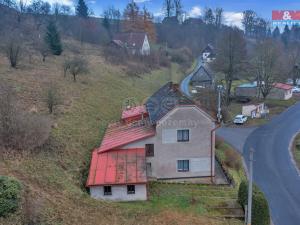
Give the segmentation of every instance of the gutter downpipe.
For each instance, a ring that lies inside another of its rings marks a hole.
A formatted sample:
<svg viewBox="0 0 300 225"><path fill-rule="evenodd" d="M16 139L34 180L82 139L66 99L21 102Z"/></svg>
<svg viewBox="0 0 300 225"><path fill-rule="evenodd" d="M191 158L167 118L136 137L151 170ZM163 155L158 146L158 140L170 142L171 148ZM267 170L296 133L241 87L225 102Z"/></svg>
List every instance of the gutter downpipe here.
<svg viewBox="0 0 300 225"><path fill-rule="evenodd" d="M214 149L213 149L214 147L213 142L213 140L214 142L213 137L215 137L215 135L213 135L215 131L221 127L221 124L219 124L212 130L211 131L211 181L213 185L214 183L214 179L215 175L213 175L213 159L214 161L213 153Z"/></svg>

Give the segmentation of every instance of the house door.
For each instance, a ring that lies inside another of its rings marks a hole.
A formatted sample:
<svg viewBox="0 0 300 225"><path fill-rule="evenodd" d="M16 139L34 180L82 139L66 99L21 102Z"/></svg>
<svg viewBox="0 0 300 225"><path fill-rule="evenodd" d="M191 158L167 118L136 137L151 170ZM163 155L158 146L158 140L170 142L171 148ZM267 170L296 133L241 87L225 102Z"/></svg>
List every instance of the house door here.
<svg viewBox="0 0 300 225"><path fill-rule="evenodd" d="M152 177L152 168L151 163L147 163L146 166L147 177Z"/></svg>

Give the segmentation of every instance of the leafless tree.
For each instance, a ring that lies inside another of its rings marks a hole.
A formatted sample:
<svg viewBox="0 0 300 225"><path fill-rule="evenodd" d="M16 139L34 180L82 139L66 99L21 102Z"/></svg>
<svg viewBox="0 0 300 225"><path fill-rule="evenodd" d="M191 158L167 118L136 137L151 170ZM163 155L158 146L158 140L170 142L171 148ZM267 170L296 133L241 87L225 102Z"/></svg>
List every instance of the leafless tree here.
<svg viewBox="0 0 300 225"><path fill-rule="evenodd" d="M10 39L7 44L6 49L6 54L11 66L11 67L16 68L19 62L21 54L21 46L20 41L19 41L15 39Z"/></svg>
<svg viewBox="0 0 300 225"><path fill-rule="evenodd" d="M175 12L176 17L177 17L181 16L183 8L183 6L181 0L174 0Z"/></svg>
<svg viewBox="0 0 300 225"><path fill-rule="evenodd" d="M80 74L85 74L89 72L88 68L88 64L86 60L82 58L74 57L69 63L69 71L70 73L73 77L74 82L78 81L77 80L77 76Z"/></svg>
<svg viewBox="0 0 300 225"><path fill-rule="evenodd" d="M59 95L57 87L53 84L50 84L48 88L46 93L45 100L46 103L50 114L52 114L54 110L55 107L60 104L61 100L60 95Z"/></svg>
<svg viewBox="0 0 300 225"><path fill-rule="evenodd" d="M245 29L245 33L247 36L251 36L253 32L254 27L256 18L257 17L256 13L252 10L247 10L243 12L243 20L242 22Z"/></svg>
<svg viewBox="0 0 300 225"><path fill-rule="evenodd" d="M281 52L278 46L278 43L273 40L269 39L267 39L258 43L256 47L254 60L253 65L256 73L258 86L259 90L259 94L258 96L260 99L260 93L261 93L264 99L268 96L273 87L275 81L279 74L278 73L279 70L278 65L280 53Z"/></svg>
<svg viewBox="0 0 300 225"><path fill-rule="evenodd" d="M217 46L218 56L216 60L213 65L214 69L215 70L224 74L225 75L226 91L226 101L229 106L230 102L232 84L233 80L236 78L242 67L244 63L244 60L246 56L246 45L244 37L242 31L237 28L227 28L221 36Z"/></svg>
<svg viewBox="0 0 300 225"><path fill-rule="evenodd" d="M223 9L221 8L216 8L215 11L215 24L217 28L220 28L222 24L223 18Z"/></svg>
<svg viewBox="0 0 300 225"><path fill-rule="evenodd" d="M46 57L50 54L51 54L51 50L50 50L48 45L42 40L38 40L36 43L36 49L40 54L42 58L43 63L44 62L46 61Z"/></svg>
<svg viewBox="0 0 300 225"><path fill-rule="evenodd" d="M165 0L164 3L164 8L166 17L168 17L168 18L172 16L174 8L174 5L172 0Z"/></svg>

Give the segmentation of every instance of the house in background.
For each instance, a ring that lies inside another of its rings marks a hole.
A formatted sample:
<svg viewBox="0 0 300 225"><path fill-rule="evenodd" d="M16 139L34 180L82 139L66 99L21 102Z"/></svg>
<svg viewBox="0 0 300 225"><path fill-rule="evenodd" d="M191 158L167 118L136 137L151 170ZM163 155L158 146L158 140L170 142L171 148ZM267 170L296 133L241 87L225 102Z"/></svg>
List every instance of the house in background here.
<svg viewBox="0 0 300 225"><path fill-rule="evenodd" d="M270 93L267 98L270 99L284 100L288 100L293 97L293 93L292 92L293 86L288 84L280 83L275 83L273 88L270 92Z"/></svg>
<svg viewBox="0 0 300 225"><path fill-rule="evenodd" d="M286 100L292 98L293 94L292 92L293 86L288 84L278 83L274 83L272 88L268 96L267 95L267 99ZM244 99L249 100L258 96L259 94L259 89L256 82L252 82L254 83L247 83L240 85L239 86L235 88L235 96L239 99Z"/></svg>
<svg viewBox="0 0 300 225"><path fill-rule="evenodd" d="M249 117L253 118L251 119L257 118L261 118L265 116L269 113L269 109L266 107L265 103L261 103L259 104L254 104L246 105L242 107L242 115Z"/></svg>
<svg viewBox="0 0 300 225"><path fill-rule="evenodd" d="M112 41L113 45L119 48L126 49L130 54L135 55L150 55L151 50L149 41L148 36L146 33L136 33L132 32L130 33L120 33L115 35Z"/></svg>
<svg viewBox="0 0 300 225"><path fill-rule="evenodd" d="M213 87L214 83L214 78L213 74L209 69L207 66L201 65L199 69L194 73L191 79L191 85L194 86L198 86L204 88L209 88Z"/></svg>
<svg viewBox="0 0 300 225"><path fill-rule="evenodd" d="M214 47L210 44L208 44L202 52L202 60L205 62L209 62L207 63L214 61L216 57L216 55Z"/></svg>
<svg viewBox="0 0 300 225"><path fill-rule="evenodd" d="M87 183L92 197L97 199L121 201L147 200L147 183L149 179L185 179L207 177L215 177L215 119L180 92L178 86L170 82L165 85L149 98L145 105L125 110L122 114L122 118L119 122L109 125L99 148L95 149L92 155L92 159Z"/></svg>

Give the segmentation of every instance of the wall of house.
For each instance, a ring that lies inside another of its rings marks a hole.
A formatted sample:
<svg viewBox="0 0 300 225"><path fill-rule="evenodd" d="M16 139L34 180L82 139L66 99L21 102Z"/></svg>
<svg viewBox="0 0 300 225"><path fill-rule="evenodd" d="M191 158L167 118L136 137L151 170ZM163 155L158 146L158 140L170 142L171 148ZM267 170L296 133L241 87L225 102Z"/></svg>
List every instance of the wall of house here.
<svg viewBox="0 0 300 225"><path fill-rule="evenodd" d="M204 113L195 107L178 107L167 114L156 127L156 136L124 146L123 148L145 147L145 144L154 144L154 157L147 157L146 162L151 164L151 176L160 179L198 177L202 177L214 175L214 144L215 134L213 134L213 152L211 156L211 132L215 127L215 123ZM177 131L182 129L189 129L190 135L190 142L177 142ZM177 172L177 160L190 160L190 171L186 172Z"/></svg>
<svg viewBox="0 0 300 225"><path fill-rule="evenodd" d="M141 54L144 55L150 55L150 44L148 38L148 37L146 34L142 49L141 50Z"/></svg>
<svg viewBox="0 0 300 225"><path fill-rule="evenodd" d="M135 194L127 194L127 186L125 185L116 185L112 186L112 195L104 195L104 188L105 187L101 186L90 187L90 194L92 198L101 200L116 201L142 201L147 200L147 191L146 184L138 184L140 185L135 185Z"/></svg>
<svg viewBox="0 0 300 225"><path fill-rule="evenodd" d="M287 90L275 88L273 88L270 92L270 93L267 98L270 99L283 100L287 100L293 97L291 96L293 95L291 90Z"/></svg>

